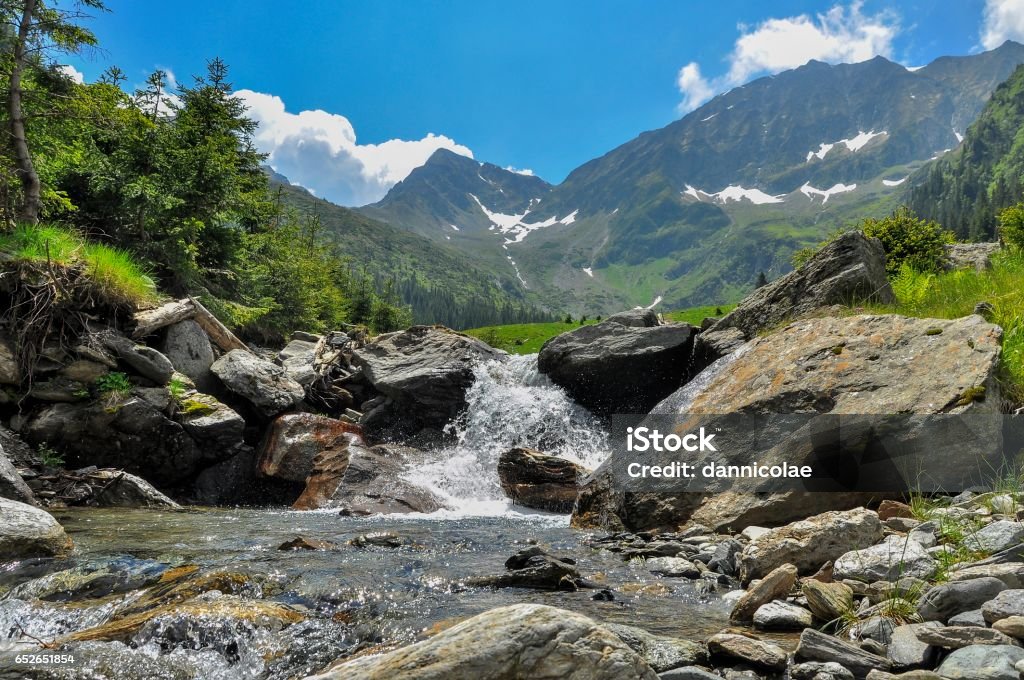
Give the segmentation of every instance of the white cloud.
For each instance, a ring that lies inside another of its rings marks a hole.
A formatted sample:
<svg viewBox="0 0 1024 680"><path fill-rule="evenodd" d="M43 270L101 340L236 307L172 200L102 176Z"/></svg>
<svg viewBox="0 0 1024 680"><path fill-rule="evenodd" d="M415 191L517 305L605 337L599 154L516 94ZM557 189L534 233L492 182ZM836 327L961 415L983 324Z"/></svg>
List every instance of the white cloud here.
<svg viewBox="0 0 1024 680"><path fill-rule="evenodd" d="M527 176L534 176L535 174L533 170L528 168L518 169L510 165L505 167L504 169L510 172Z"/></svg>
<svg viewBox="0 0 1024 680"><path fill-rule="evenodd" d="M84 74L71 65L58 65L57 69L76 83L80 84L84 84L85 80Z"/></svg>
<svg viewBox="0 0 1024 680"><path fill-rule="evenodd" d="M288 112L281 97L247 90L234 93L249 106L248 116L259 123L254 142L261 151L270 154L268 161L276 170L294 182L315 191L318 195L343 205L362 205L380 200L392 186L405 178L414 169L422 165L440 147L468 157L474 156L470 149L445 136L431 133L419 140L392 139L378 144L358 144L353 125L346 117L321 110L308 110L297 113Z"/></svg>
<svg viewBox="0 0 1024 680"><path fill-rule="evenodd" d="M680 107L684 111L692 110L717 93L744 83L758 75L778 72L800 66L813 59L833 63L854 63L870 59L877 55L891 56L894 40L899 31L898 18L888 10L872 16L862 13L862 2L858 0L846 7L839 5L812 17L806 14L784 18L769 18L753 27L740 25L740 34L728 58L729 66L727 73L710 81L701 76L699 65L692 62L680 70L676 84L684 97Z"/></svg>
<svg viewBox="0 0 1024 680"><path fill-rule="evenodd" d="M1024 40L1024 0L986 0L983 22L981 41L984 48L991 49L998 47L1008 39L1019 41Z"/></svg>

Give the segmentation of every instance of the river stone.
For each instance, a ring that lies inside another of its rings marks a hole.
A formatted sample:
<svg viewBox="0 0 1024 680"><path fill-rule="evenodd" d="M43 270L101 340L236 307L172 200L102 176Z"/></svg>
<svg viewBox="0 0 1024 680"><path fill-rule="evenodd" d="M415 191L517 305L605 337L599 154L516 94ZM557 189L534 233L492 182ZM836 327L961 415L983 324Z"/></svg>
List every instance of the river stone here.
<svg viewBox="0 0 1024 680"><path fill-rule="evenodd" d="M738 567L737 560L739 554L746 545L735 539L726 539L717 546L711 558L707 564L708 568L718 573L729 576L734 576L738 575Z"/></svg>
<svg viewBox="0 0 1024 680"><path fill-rule="evenodd" d="M836 662L851 671L858 680L865 678L868 672L874 669L889 671L892 665L888 659L866 651L850 643L811 628L804 630L801 634L799 643L795 653L795 658L804 661L831 661Z"/></svg>
<svg viewBox="0 0 1024 680"><path fill-rule="evenodd" d="M658 680L722 680L721 676L717 675L697 666L687 666L685 667L677 668L662 672L658 674Z"/></svg>
<svg viewBox="0 0 1024 680"><path fill-rule="evenodd" d="M977 609L1006 589L1005 583L993 577L983 576L974 579L951 582L933 587L925 592L918 605L917 610L923 621L945 621L954 614Z"/></svg>
<svg viewBox="0 0 1024 680"><path fill-rule="evenodd" d="M673 669L707 662L708 654L706 648L700 643L682 639L657 635L633 626L605 623L607 629L613 633L644 659L653 670L658 673Z"/></svg>
<svg viewBox="0 0 1024 680"><path fill-rule="evenodd" d="M780 420L778 436L766 436L761 428L735 429L736 413L814 413L838 416L865 416L897 413L925 415L973 413L998 416L1000 399L997 376L1002 330L976 315L952 320L910 318L892 314L802 319L751 341L705 370L699 380L693 380L656 406L643 426L665 428L665 417L686 414L720 414L701 416L700 425L712 432L719 426L729 432L729 451L691 455L688 461L700 467L714 455L718 464L815 465L823 451L803 429L793 432ZM675 527L694 520L717 530L756 524L782 524L821 511L854 507L879 498L877 493L790 490L778 493L763 492L766 482L753 478L668 480L662 490L624 490L614 477L623 474L632 454L624 450L614 452L583 485L574 515L576 527L624 527L631 531ZM990 463L1002 435L998 418L978 419L993 430L974 434L966 450L949 446L948 436L938 441L940 427L908 427L896 443L914 452L935 451L930 463L946 475L960 475L965 457L979 456L979 464ZM897 484L899 473L895 465L881 460L860 475L877 474ZM844 432L862 432L866 438L873 430L844 427ZM940 478L935 483L956 483L960 480ZM965 395L982 395L983 399L965 399Z"/></svg>
<svg viewBox="0 0 1024 680"><path fill-rule="evenodd" d="M91 485L97 489L90 499L99 507L116 507L162 509L181 509L180 505L155 488L144 479L126 472L115 470L98 470L88 474Z"/></svg>
<svg viewBox="0 0 1024 680"><path fill-rule="evenodd" d="M754 627L763 630L785 630L802 629L813 625L813 617L810 611L800 606L782 601L777 600L765 604L759 607L753 616Z"/></svg>
<svg viewBox="0 0 1024 680"><path fill-rule="evenodd" d="M892 631L887 649L887 656L894 669L901 670L928 667L933 666L937 658L937 650L919 639L917 635L918 630L922 628L936 628L941 625L936 622L927 622L925 623L913 623L896 626Z"/></svg>
<svg viewBox="0 0 1024 680"><path fill-rule="evenodd" d="M292 339L281 351L278 355L277 360L289 376L301 385L307 387L317 379L317 373L314 367L314 363L318 341L313 341L298 339Z"/></svg>
<svg viewBox="0 0 1024 680"><path fill-rule="evenodd" d="M677 389L687 375L693 342L697 329L686 323L662 323L654 311L638 309L614 315L596 324L583 326L555 337L544 343L538 355L538 370L564 389L578 403L598 414L629 413L646 413L659 401Z"/></svg>
<svg viewBox="0 0 1024 680"><path fill-rule="evenodd" d="M283 414L275 419L265 436L259 452L258 470L262 475L288 481L304 483L313 471L313 462L316 456L323 452L348 447L348 435L361 433L361 428L353 424L319 415L307 413Z"/></svg>
<svg viewBox="0 0 1024 680"><path fill-rule="evenodd" d="M1024 616L1010 616L995 622L992 626L992 628L1004 634L1019 640L1024 638Z"/></svg>
<svg viewBox="0 0 1024 680"><path fill-rule="evenodd" d="M373 433L412 434L424 428L440 431L466 407L466 392L474 381L474 367L482 362L507 359L507 355L474 338L441 327L413 326L407 330L378 336L352 354L352 366L360 367L367 383L390 400L364 416L363 423Z"/></svg>
<svg viewBox="0 0 1024 680"><path fill-rule="evenodd" d="M260 358L248 351L238 349L230 351L212 364L211 369L229 391L244 399L265 416L272 417L297 406L306 396L302 386L289 377L282 367Z"/></svg>
<svg viewBox="0 0 1024 680"><path fill-rule="evenodd" d="M48 513L41 509L22 503L4 498L0 498L0 561L30 557L64 556L71 551L72 542L58 522Z"/></svg>
<svg viewBox="0 0 1024 680"><path fill-rule="evenodd" d="M883 522L892 518L913 518L913 513L911 507L905 503L889 499L881 500L877 510L879 518Z"/></svg>
<svg viewBox="0 0 1024 680"><path fill-rule="evenodd" d="M566 514L571 511L578 492L578 483L588 474L588 470L569 460L527 448L514 448L501 454L497 467L500 484L503 491L515 504L531 508Z"/></svg>
<svg viewBox="0 0 1024 680"><path fill-rule="evenodd" d="M936 571L938 564L919 543L900 536L887 536L881 544L849 552L836 559L834 569L835 579L851 579L865 582L886 581L894 581L901 577L930 578Z"/></svg>
<svg viewBox="0 0 1024 680"><path fill-rule="evenodd" d="M814 573L825 561L834 560L852 549L862 548L872 545L882 537L882 528L876 513L862 508L857 508L849 511L827 512L771 530L748 544L738 557L741 582L747 583L784 564L793 564L801 574Z"/></svg>
<svg viewBox="0 0 1024 680"><path fill-rule="evenodd" d="M985 619L990 625L999 620L1013 616L1024 616L1024 589L1008 589L1000 592L991 600L983 604L981 608Z"/></svg>
<svg viewBox="0 0 1024 680"><path fill-rule="evenodd" d="M805 579L802 584L802 592L812 613L821 621L829 622L837 619L853 610L853 591L847 584L832 582L826 583L811 579Z"/></svg>
<svg viewBox="0 0 1024 680"><path fill-rule="evenodd" d="M789 668L789 673L791 680L854 680L854 676L850 671L839 664L834 662L807 662L793 665Z"/></svg>
<svg viewBox="0 0 1024 680"><path fill-rule="evenodd" d="M743 635L728 633L720 633L710 637L707 641L708 649L714 659L740 661L765 670L780 671L786 668L788 656L784 650L773 643L756 639Z"/></svg>
<svg viewBox="0 0 1024 680"><path fill-rule="evenodd" d="M973 626L948 626L935 628L920 628L915 632L920 641L926 644L947 649L957 649L974 645L1002 645L1019 646L1016 640L997 630L989 628L981 628Z"/></svg>
<svg viewBox="0 0 1024 680"><path fill-rule="evenodd" d="M154 348L138 344L131 340L112 331L106 331L97 335L99 342L125 364L132 368L135 372L159 385L166 385L174 371L174 367L169 359L163 354Z"/></svg>
<svg viewBox="0 0 1024 680"><path fill-rule="evenodd" d="M449 628L428 639L385 653L341 662L321 675L312 676L306 680L341 680L346 677L364 680L495 680L519 678L564 678L570 680L656 680L657 675L643 659L607 628L577 613L537 604L518 604L489 610Z"/></svg>
<svg viewBox="0 0 1024 680"><path fill-rule="evenodd" d="M920 524L909 531L908 536L911 540L916 542L926 549L934 547L937 543L937 538L936 534L939 528L938 524L934 521L929 521Z"/></svg>
<svg viewBox="0 0 1024 680"><path fill-rule="evenodd" d="M987 627L987 623L985 622L983 612L979 609L975 609L956 614L950 617L947 622L950 626L966 626Z"/></svg>
<svg viewBox="0 0 1024 680"><path fill-rule="evenodd" d="M2 446L0 446L0 498L5 498L32 505L37 504L33 493L16 469L7 456Z"/></svg>
<svg viewBox="0 0 1024 680"><path fill-rule="evenodd" d="M969 533L964 539L965 544L970 548L988 553L996 553L1021 543L1024 539L1024 526L1021 522L1008 520L999 520L991 523L974 532Z"/></svg>
<svg viewBox="0 0 1024 680"><path fill-rule="evenodd" d="M730 621L736 623L750 622L753 618L755 613L761 606L787 595L796 583L797 569L793 564L784 564L774 569L756 584L750 584L746 593L739 600L734 607L730 615Z"/></svg>
<svg viewBox="0 0 1024 680"><path fill-rule="evenodd" d="M872 670L866 675L866 680L945 680L940 676L932 671L920 669L916 669L897 674L887 672L878 670Z"/></svg>
<svg viewBox="0 0 1024 680"><path fill-rule="evenodd" d="M217 386L210 369L216 358L208 335L196 321L188 319L171 325L167 329L162 346L163 352L177 371L189 377L200 390L208 391Z"/></svg>
<svg viewBox="0 0 1024 680"><path fill-rule="evenodd" d="M1015 646L993 645L974 645L953 651L935 671L943 678L950 680L1019 680L1020 676L1014 665L1024 659L1024 649Z"/></svg>
<svg viewBox="0 0 1024 680"><path fill-rule="evenodd" d="M686 559L678 557L661 556L648 559L645 561L644 566L650 573L670 577L698 578L701 574L701 570L696 567L694 563Z"/></svg>

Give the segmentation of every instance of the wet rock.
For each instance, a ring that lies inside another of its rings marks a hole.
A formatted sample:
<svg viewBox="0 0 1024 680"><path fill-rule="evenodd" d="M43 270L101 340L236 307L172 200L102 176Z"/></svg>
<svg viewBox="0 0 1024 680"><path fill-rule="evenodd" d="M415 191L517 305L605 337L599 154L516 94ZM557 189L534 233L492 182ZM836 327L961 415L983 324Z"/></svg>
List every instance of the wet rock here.
<svg viewBox="0 0 1024 680"><path fill-rule="evenodd" d="M994 645L977 645L956 650L946 657L936 671L940 677L950 680L1019 680L1019 674L1014 665L1024 659L1024 649L1018 647Z"/></svg>
<svg viewBox="0 0 1024 680"><path fill-rule="evenodd" d="M753 616L753 623L756 628L763 630L799 630L813 625L813 617L811 612L797 605L777 600L760 606Z"/></svg>
<svg viewBox="0 0 1024 680"><path fill-rule="evenodd" d="M296 537L279 545L277 549L283 551L290 551L301 550L305 551L312 550L333 550L338 548L337 544L327 541L319 539L315 539L302 536Z"/></svg>
<svg viewBox="0 0 1024 680"><path fill-rule="evenodd" d="M838 663L852 672L855 678L860 680L866 677L868 672L875 669L886 671L891 670L891 664L888 659L866 651L854 645L813 629L806 629L801 633L800 641L795 653L795 658L802 661L830 661Z"/></svg>
<svg viewBox="0 0 1024 680"><path fill-rule="evenodd" d="M73 543L58 522L44 510L16 501L0 498L0 560L20 559L28 557L63 556L70 552Z"/></svg>
<svg viewBox="0 0 1024 680"><path fill-rule="evenodd" d="M807 663L795 664L790 668L790 677L794 680L853 680L854 677L852 673L837 663L831 662L805 662Z"/></svg>
<svg viewBox="0 0 1024 680"><path fill-rule="evenodd" d="M916 630L916 635L921 642L930 645L947 649L958 649L974 645L1002 645L1019 646L1016 640L1003 633L993 629L970 626L947 626L945 627L923 627Z"/></svg>
<svg viewBox="0 0 1024 680"><path fill-rule="evenodd" d="M894 669L901 670L929 667L934 666L938 650L918 638L917 633L921 628L936 628L941 625L933 621L925 623L915 623L896 626L892 631L887 650L887 655Z"/></svg>
<svg viewBox="0 0 1024 680"><path fill-rule="evenodd" d="M458 678L573 678L593 680L618 680L622 678L656 680L657 675L645 661L612 632L588 618L572 612L536 604L519 604L486 611L425 640L387 653L344 661L326 672L306 680L338 680L357 677L363 680L452 680Z"/></svg>
<svg viewBox="0 0 1024 680"><path fill-rule="evenodd" d="M849 551L874 545L882 536L882 528L876 513L862 508L839 512L827 512L774 529L748 544L739 556L740 579L745 583L755 578L759 578L781 565L787 563L795 565L799 572L806 574L813 573L826 561L835 560Z"/></svg>
<svg viewBox="0 0 1024 680"><path fill-rule="evenodd" d="M564 388L576 402L599 414L624 413L644 413L678 387L686 376L696 329L688 324L663 324L654 311L638 309L614 315L594 325L583 326L548 340L541 349L538 358L538 369L556 384Z"/></svg>
<svg viewBox="0 0 1024 680"><path fill-rule="evenodd" d="M478 363L490 360L504 360L507 355L474 338L441 327L415 326L408 330L379 336L352 353L352 365L361 368L366 381L378 392L389 398L389 402L366 414L362 423L375 435L409 436L425 428L439 431L466 407L466 392L474 380L473 370Z"/></svg>
<svg viewBox="0 0 1024 680"><path fill-rule="evenodd" d="M710 328L707 333L717 333L729 329L738 329L747 340L754 338L759 332L817 309L837 304L848 304L853 300L873 299L882 302L891 302L895 299L885 271L885 254L880 242L857 232L849 232L828 244L800 268L756 290ZM698 338L697 351L703 349Z"/></svg>
<svg viewBox="0 0 1024 680"><path fill-rule="evenodd" d="M676 668L706 663L708 656L706 648L701 644L687 640L656 635L636 627L618 624L605 624L607 628L644 659L655 672L659 673Z"/></svg>
<svg viewBox="0 0 1024 680"><path fill-rule="evenodd" d="M391 548L396 548L402 546L402 540L398 535L391 532L374 532L366 534L362 534L350 540L348 544L359 548L371 546Z"/></svg>
<svg viewBox="0 0 1024 680"><path fill-rule="evenodd" d="M232 350L213 363L210 369L228 390L247 401L266 417L273 417L296 406L303 400L305 393L302 387L287 375L284 369L245 350Z"/></svg>
<svg viewBox="0 0 1024 680"><path fill-rule="evenodd" d="M351 435L358 435L362 432L359 426L324 416L306 413L280 415L271 425L260 447L258 469L262 475L294 482L305 482L313 471L315 456L325 452L335 452L347 448Z"/></svg>
<svg viewBox="0 0 1024 680"><path fill-rule="evenodd" d="M818 620L826 622L836 620L853 609L853 592L847 584L832 582L822 582L812 579L805 579L802 585L802 592L807 601L808 606Z"/></svg>
<svg viewBox="0 0 1024 680"><path fill-rule="evenodd" d="M669 577L698 578L701 574L701 572L694 563L686 559L678 557L654 557L646 560L644 565L649 572L653 574Z"/></svg>
<svg viewBox="0 0 1024 680"><path fill-rule="evenodd" d="M1008 589L1000 592L992 599L983 604L981 608L985 619L990 625L1000 620L1013 616L1024 616L1024 590L1018 589Z"/></svg>
<svg viewBox="0 0 1024 680"><path fill-rule="evenodd" d="M25 482L17 470L8 458L2 446L0 446L0 497L36 506L36 500L32 491Z"/></svg>
<svg viewBox="0 0 1024 680"><path fill-rule="evenodd" d="M965 544L970 548L988 553L996 553L1020 544L1024 539L1024 526L1021 522L1008 520L998 520L968 534L964 539Z"/></svg>
<svg viewBox="0 0 1024 680"><path fill-rule="evenodd" d="M710 637L707 641L708 649L713 658L720 660L737 661L749 664L760 669L771 671L780 671L786 668L788 655L783 649L773 643L756 639L742 635L729 633L720 633Z"/></svg>
<svg viewBox="0 0 1024 680"><path fill-rule="evenodd" d="M751 584L746 592L737 602L730 615L730 621L737 623L750 622L758 609L762 606L777 599L784 598L795 585L797 576L797 568L791 564L784 564L774 569L766 575L756 585Z"/></svg>
<svg viewBox="0 0 1024 680"><path fill-rule="evenodd" d="M937 570L937 563L920 544L905 537L889 536L879 545L849 552L836 559L834 567L835 579L851 579L865 582L884 581L893 581L903 576L922 578L930 578Z"/></svg>
<svg viewBox="0 0 1024 680"><path fill-rule="evenodd" d="M930 588L923 595L917 609L918 613L924 621L945 621L954 614L977 609L1006 589L1006 584L996 578L988 576L981 576L969 580L955 581Z"/></svg>
<svg viewBox="0 0 1024 680"><path fill-rule="evenodd" d="M98 470L87 475L94 490L90 502L100 507L116 507L162 509L181 509L180 505L159 491L142 478L123 471L113 470Z"/></svg>
<svg viewBox="0 0 1024 680"><path fill-rule="evenodd" d="M101 563L91 563L47 574L14 587L6 596L22 600L35 599L51 602L75 602L125 593L147 587L155 583L167 568L166 564L149 560L143 560L125 556Z"/></svg>
<svg viewBox="0 0 1024 680"><path fill-rule="evenodd" d="M204 330L191 318L168 326L162 346L163 352L176 370L190 378L200 390L205 392L216 388L216 382L210 369L216 358L208 336Z"/></svg>
<svg viewBox="0 0 1024 680"><path fill-rule="evenodd" d="M573 561L551 556L536 545L519 552L507 560L505 566L509 571L504 574L467 579L466 584L472 587L486 587L501 588L518 587L545 590L576 590L582 587L593 586L582 578Z"/></svg>
<svg viewBox="0 0 1024 680"><path fill-rule="evenodd" d="M328 507L337 508L350 515L360 515L416 512L429 513L446 507L443 501L427 490L405 480L404 475L408 468L423 461L424 453L414 449L393 445L381 445L370 448L355 434L350 433L337 441L338 445L320 452L313 460L313 469L306 482L305 488L292 507L300 511Z"/></svg>
<svg viewBox="0 0 1024 680"><path fill-rule="evenodd" d="M200 472L195 481L192 490L195 502L202 505L219 505L251 503L265 503L271 496L262 489L257 478L255 452L249 446L240 446L235 455ZM282 499L281 503L288 502Z"/></svg>
<svg viewBox="0 0 1024 680"><path fill-rule="evenodd" d="M518 505L553 512L566 513L572 510L578 491L578 485L588 472L585 468L571 461L527 448L515 448L501 454L498 463L498 475L503 492Z"/></svg>
<svg viewBox="0 0 1024 680"><path fill-rule="evenodd" d="M99 334L97 339L100 344L112 353L122 362L127 365L138 374L159 385L166 385L174 372L174 368L170 360L163 354L154 348L137 344L131 340L112 331L106 331Z"/></svg>

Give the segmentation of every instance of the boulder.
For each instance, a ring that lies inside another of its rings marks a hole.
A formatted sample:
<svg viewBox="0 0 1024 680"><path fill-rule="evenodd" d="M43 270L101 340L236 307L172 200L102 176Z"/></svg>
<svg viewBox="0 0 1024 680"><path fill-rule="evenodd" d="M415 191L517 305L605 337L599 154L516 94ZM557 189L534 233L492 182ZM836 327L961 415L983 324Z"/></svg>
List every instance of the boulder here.
<svg viewBox="0 0 1024 680"><path fill-rule="evenodd" d="M596 324L583 326L550 339L542 347L538 356L538 369L566 391L577 402L597 414L630 413L645 413L659 401L677 389L687 375L693 342L698 329L688 324L662 323L654 311L643 309L636 309L611 316Z"/></svg>
<svg viewBox="0 0 1024 680"><path fill-rule="evenodd" d="M1021 522L1010 520L998 520L970 533L964 537L964 543L971 549L991 554L999 552L1017 545L1024 541L1024 526Z"/></svg>
<svg viewBox="0 0 1024 680"><path fill-rule="evenodd" d="M782 564L763 577L756 585L751 584L746 592L737 602L730 615L730 621L736 623L746 623L751 621L758 609L774 600L786 597L795 584L797 577L797 568L791 564Z"/></svg>
<svg viewBox="0 0 1024 680"><path fill-rule="evenodd" d="M956 650L946 657L936 671L938 675L947 680L1019 680L1020 676L1014 665L1024 659L1024 649L1015 646L993 645L975 645Z"/></svg>
<svg viewBox="0 0 1024 680"><path fill-rule="evenodd" d="M199 389L205 392L216 388L216 382L210 369L216 357L208 335L197 322L191 319L187 319L168 326L162 346L163 352L177 371L189 377Z"/></svg>
<svg viewBox="0 0 1024 680"><path fill-rule="evenodd" d="M833 582L825 583L812 579L805 579L802 585L802 592L811 611L818 620L825 622L831 622L853 611L854 607L852 589L846 584Z"/></svg>
<svg viewBox="0 0 1024 680"><path fill-rule="evenodd" d="M0 498L0 561L33 557L61 557L66 555L72 550L72 542L58 522L48 513L41 509L22 503L4 498Z"/></svg>
<svg viewBox="0 0 1024 680"><path fill-rule="evenodd" d="M936 571L938 564L919 543L903 536L888 536L878 545L848 552L836 559L834 565L834 576L837 580L850 579L867 583L878 581L895 581L901 577L930 578Z"/></svg>
<svg viewBox="0 0 1024 680"><path fill-rule="evenodd" d="M704 645L688 640L657 635L636 627L619 624L604 624L607 628L644 659L655 672L659 673L672 669L706 663L708 655Z"/></svg>
<svg viewBox="0 0 1024 680"><path fill-rule="evenodd" d="M829 465L841 430L844 453L843 470L854 470L864 482L855 487L796 484L785 488L755 478L664 480L661 486L632 487L624 475L633 453L618 449L583 483L573 525L638 530L673 528L692 520L716 529L783 523L820 511L861 505L913 482L899 466L913 467L918 455L941 474L935 483L953 486L965 469L997 469L1001 466L998 370L1002 329L975 315L953 320L918 319L891 314L805 319L751 341L740 350L719 361L655 407L643 425L668 430L685 414L690 428L697 422L708 431L721 430L728 439L728 450L692 454L687 461L699 467L711 460L721 465L808 465L820 472ZM903 455L898 461L873 456L880 419L895 413L942 417L947 424L951 416L972 414L973 437L953 447L945 427L928 427L925 419L899 423L898 436L888 431L886 447L898 444ZM758 414L774 414L758 427L741 425ZM870 488L876 478L889 488ZM962 461L978 457L977 465L965 466Z"/></svg>
<svg viewBox="0 0 1024 680"><path fill-rule="evenodd" d="M913 513L911 507L904 503L895 500L885 499L880 503L877 511L880 520L885 521L894 518L913 518Z"/></svg>
<svg viewBox="0 0 1024 680"><path fill-rule="evenodd" d="M489 610L449 628L428 639L385 653L343 661L322 674L310 677L306 680L338 680L357 677L363 680L497 680L517 678L564 678L572 680L656 680L657 675L643 659L611 631L588 618L573 612L537 604L518 604Z"/></svg>
<svg viewBox="0 0 1024 680"><path fill-rule="evenodd" d="M949 617L947 623L952 626L966 626L987 627L987 623L984 619L983 613L980 608L959 613Z"/></svg>
<svg viewBox="0 0 1024 680"><path fill-rule="evenodd" d="M813 629L806 629L802 632L794 658L804 661L816 661L835 662L852 672L855 678L863 680L871 670L889 671L892 665L888 659L866 651L850 643Z"/></svg>
<svg viewBox="0 0 1024 680"><path fill-rule="evenodd" d="M700 569L691 561L680 557L672 556L661 556L646 559L644 563L645 568L651 573L668 577L698 578L701 574Z"/></svg>
<svg viewBox="0 0 1024 680"><path fill-rule="evenodd" d="M503 492L518 505L553 512L567 513L571 511L578 492L578 484L589 471L569 460L526 448L515 448L501 454L498 463L498 475Z"/></svg>
<svg viewBox="0 0 1024 680"><path fill-rule="evenodd" d="M361 427L343 421L308 413L282 414L272 423L260 447L258 469L262 475L294 482L304 483L313 471L315 457L324 452L348 448L349 435L361 433Z"/></svg>
<svg viewBox="0 0 1024 680"><path fill-rule="evenodd" d="M1001 645L1020 646L1016 640L995 629L972 626L948 626L944 627L921 627L915 633L921 642L932 646L948 649L958 649L974 645Z"/></svg>
<svg viewBox="0 0 1024 680"><path fill-rule="evenodd" d="M260 358L248 351L237 349L227 353L212 364L211 370L229 391L245 400L264 416L273 417L296 406L303 400L305 393L302 386L289 377L282 367Z"/></svg>
<svg viewBox="0 0 1024 680"><path fill-rule="evenodd" d="M17 470L8 458L2 446L0 446L0 497L36 506L36 498Z"/></svg>
<svg viewBox="0 0 1024 680"><path fill-rule="evenodd" d="M927 590L920 599L917 610L922 621L946 621L952 616L959 613L978 609L986 602L994 598L1008 586L1002 581L990 576L981 576L973 579L956 581L936 586Z"/></svg>
<svg viewBox="0 0 1024 680"><path fill-rule="evenodd" d="M237 412L210 395L196 392L187 393L177 408L176 419L195 442L199 448L210 453L211 458L223 460L244 445L245 420Z"/></svg>
<svg viewBox="0 0 1024 680"><path fill-rule="evenodd" d="M163 354L154 348L137 344L133 341L113 331L106 331L98 335L98 342L138 374L158 385L165 385L170 379L174 371L174 367L169 359Z"/></svg>
<svg viewBox="0 0 1024 680"><path fill-rule="evenodd" d="M301 496L291 506L299 511L328 507L338 508L345 514L359 515L419 512L428 513L447 507L443 501L431 492L408 481L404 477L409 467L423 462L425 454L415 449L393 445L380 445L368 448L358 435L349 433L333 447L322 451L313 459L313 467Z"/></svg>
<svg viewBox="0 0 1024 680"><path fill-rule="evenodd" d="M314 367L318 341L299 339L292 339L278 355L277 361L291 378L304 387L308 387L319 377Z"/></svg>
<svg viewBox="0 0 1024 680"><path fill-rule="evenodd" d="M1014 616L1024 616L1024 590L1016 589L1008 589L1000 592L993 598L981 606L985 620L991 625L1000 620Z"/></svg>
<svg viewBox="0 0 1024 680"><path fill-rule="evenodd" d="M363 421L369 432L384 436L408 436L425 429L439 432L466 407L466 392L474 381L474 367L482 362L507 359L507 355L474 338L441 327L415 326L405 331L381 335L352 353L351 365L361 368L364 378L378 392L387 397L387 401L365 415Z"/></svg>
<svg viewBox="0 0 1024 680"><path fill-rule="evenodd" d="M913 623L896 626L892 631L887 651L887 655L894 669L902 670L934 666L938 650L919 639L917 634L920 629L937 627L941 624L932 621L925 623Z"/></svg>
<svg viewBox="0 0 1024 680"><path fill-rule="evenodd" d="M541 590L563 590L574 591L582 587L592 586L583 580L572 559L552 556L537 545L520 551L505 561L506 572L498 575L471 578L466 581L467 585L474 587L505 588L525 588Z"/></svg>
<svg viewBox="0 0 1024 680"><path fill-rule="evenodd" d="M991 258L1001 250L1001 243L955 243L945 245L946 255L944 264L947 269L973 269L977 271L983 271L991 268Z"/></svg>
<svg viewBox="0 0 1024 680"><path fill-rule="evenodd" d="M791 680L854 680L853 674L839 664L834 662L807 662L799 664L794 664L789 668Z"/></svg>
<svg viewBox="0 0 1024 680"><path fill-rule="evenodd" d="M1011 616L998 620L993 624L992 628L1004 634L1019 640L1024 638L1024 616Z"/></svg>
<svg viewBox="0 0 1024 680"><path fill-rule="evenodd" d="M850 551L874 545L882 536L882 528L876 513L862 508L846 511L827 512L781 527L773 529L756 540L749 543L739 555L740 579L745 583L762 576L784 564L793 564L801 574L812 574L827 561L836 559Z"/></svg>
<svg viewBox="0 0 1024 680"><path fill-rule="evenodd" d="M770 671L781 671L786 668L788 655L782 648L773 643L734 633L720 633L710 637L707 641L708 649L713 658L720 660L745 663L760 669Z"/></svg>
<svg viewBox="0 0 1024 680"><path fill-rule="evenodd" d="M247 446L241 446L234 455L201 471L194 482L192 489L196 503L202 505L236 505L246 503L266 504L271 495L263 493L256 470L256 458L254 450ZM294 497L293 493L287 498L280 499L280 503L287 503Z"/></svg>
<svg viewBox="0 0 1024 680"><path fill-rule="evenodd" d="M811 612L804 608L797 605L777 600L760 606L753 616L754 627L763 630L801 630L813 625L813 617Z"/></svg>
<svg viewBox="0 0 1024 680"><path fill-rule="evenodd" d="M126 472L114 470L98 470L88 474L91 484L96 490L90 501L101 507L117 507L163 509L180 509L180 505L156 489L144 479Z"/></svg>

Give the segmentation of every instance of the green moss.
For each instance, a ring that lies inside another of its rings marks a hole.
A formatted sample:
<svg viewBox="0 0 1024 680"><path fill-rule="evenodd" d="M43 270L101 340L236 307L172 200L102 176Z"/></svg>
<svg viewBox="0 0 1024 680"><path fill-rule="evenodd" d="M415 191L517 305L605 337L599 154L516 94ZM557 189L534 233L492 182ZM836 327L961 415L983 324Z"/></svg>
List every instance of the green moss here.
<svg viewBox="0 0 1024 680"><path fill-rule="evenodd" d="M186 398L180 402L179 412L184 415L191 416L204 416L214 413L217 409L209 404L195 399L190 399Z"/></svg>
<svg viewBox="0 0 1024 680"><path fill-rule="evenodd" d="M840 344L835 346L831 348L831 353L838 356L842 354L845 348L844 345Z"/></svg>
<svg viewBox="0 0 1024 680"><path fill-rule="evenodd" d="M986 388L983 386L976 386L966 389L956 403L956 406L965 406L971 403L984 400L986 392Z"/></svg>
<svg viewBox="0 0 1024 680"><path fill-rule="evenodd" d="M930 336L935 336L943 334L943 329L935 327L931 327L925 331L925 335Z"/></svg>

